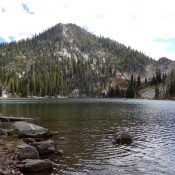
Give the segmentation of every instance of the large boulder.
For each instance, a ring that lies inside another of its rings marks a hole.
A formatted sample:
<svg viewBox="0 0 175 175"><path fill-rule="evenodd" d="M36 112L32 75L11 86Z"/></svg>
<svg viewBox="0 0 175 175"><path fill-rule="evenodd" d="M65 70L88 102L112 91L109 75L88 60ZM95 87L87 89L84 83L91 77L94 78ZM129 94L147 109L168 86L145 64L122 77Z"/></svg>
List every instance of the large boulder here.
<svg viewBox="0 0 175 175"><path fill-rule="evenodd" d="M119 144L131 144L132 143L132 139L131 135L127 132L119 132L115 134L114 137L116 143Z"/></svg>
<svg viewBox="0 0 175 175"><path fill-rule="evenodd" d="M43 155L48 154L55 153L55 148L54 141L52 140L45 140L47 141L37 142L32 143L33 146L36 147L37 151L38 151L39 155Z"/></svg>
<svg viewBox="0 0 175 175"><path fill-rule="evenodd" d="M39 159L39 155L37 149L35 147L25 144L21 145L18 145L18 150L19 148L18 152L18 156L20 160L29 159Z"/></svg>
<svg viewBox="0 0 175 175"><path fill-rule="evenodd" d="M31 138L46 138L51 137L51 133L47 130L49 129L33 124L22 121L19 122L15 122L12 126L12 129L13 127L15 133L18 134L19 137L26 138L26 137Z"/></svg>
<svg viewBox="0 0 175 175"><path fill-rule="evenodd" d="M24 160L19 164L16 166L23 172L28 172L32 173L41 172L51 171L53 170L53 166L51 161L49 160L33 159L34 160L30 159L25 159L27 160Z"/></svg>

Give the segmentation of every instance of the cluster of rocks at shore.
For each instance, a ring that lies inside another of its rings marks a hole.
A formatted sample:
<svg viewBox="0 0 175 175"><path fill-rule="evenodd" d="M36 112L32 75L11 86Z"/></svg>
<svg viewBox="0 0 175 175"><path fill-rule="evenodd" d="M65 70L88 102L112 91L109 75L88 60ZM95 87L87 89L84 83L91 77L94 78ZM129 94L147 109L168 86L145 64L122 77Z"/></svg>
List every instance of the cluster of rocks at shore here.
<svg viewBox="0 0 175 175"><path fill-rule="evenodd" d="M4 152L4 159L9 160L4 163L4 166L0 166L0 175L21 175L26 172L32 173L41 172L51 172L53 169L53 162L48 159L42 159L42 157L51 154L57 153L56 149L55 148L55 144L53 140L51 140L52 135L47 129L40 126L22 121L19 121L12 124L10 131L6 132L5 130L1 129L0 130L0 135L4 136L4 140L2 139L1 138L2 143L8 136L7 137L8 134L12 135L16 135L19 139L20 138L21 142L17 143L16 144L14 149L11 154L8 151ZM0 153L3 153L3 149L2 152L0 149Z"/></svg>
<svg viewBox="0 0 175 175"><path fill-rule="evenodd" d="M48 155L53 154L63 155L63 150L56 150L55 146L55 142L51 139L52 133L46 128L30 123L22 121L17 121L12 124L9 130L0 129L0 175L22 175L26 173L36 173L40 172L41 173L52 172L55 164L50 160L48 159ZM116 128L114 128L108 133L113 135L114 139L114 143L119 145L126 144L131 144L133 140L130 134L125 130L120 128L116 133ZM43 159L43 157L47 157L47 159ZM60 139L65 139L61 137ZM7 147L11 144L11 146Z"/></svg>

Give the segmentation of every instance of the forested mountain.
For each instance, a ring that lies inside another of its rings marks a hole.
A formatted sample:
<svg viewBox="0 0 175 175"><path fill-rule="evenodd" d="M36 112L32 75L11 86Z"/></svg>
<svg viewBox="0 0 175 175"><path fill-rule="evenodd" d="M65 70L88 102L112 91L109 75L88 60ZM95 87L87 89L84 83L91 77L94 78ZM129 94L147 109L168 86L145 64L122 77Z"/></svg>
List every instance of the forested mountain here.
<svg viewBox="0 0 175 175"><path fill-rule="evenodd" d="M108 38L98 37L88 32L75 24L59 24L30 39L20 41L7 44L8 43L0 44L0 92L6 91L12 94L12 96L18 95L19 96L55 96L59 95L64 96L70 95L74 89L79 89L81 93L90 96L99 96L103 89L107 89L108 91L113 87L118 87L126 89L129 84L130 78L132 75L141 79L150 78L155 73L157 69L160 69L168 74L170 72L169 66L173 67L174 63L173 61L163 58L157 62L144 54Z"/></svg>

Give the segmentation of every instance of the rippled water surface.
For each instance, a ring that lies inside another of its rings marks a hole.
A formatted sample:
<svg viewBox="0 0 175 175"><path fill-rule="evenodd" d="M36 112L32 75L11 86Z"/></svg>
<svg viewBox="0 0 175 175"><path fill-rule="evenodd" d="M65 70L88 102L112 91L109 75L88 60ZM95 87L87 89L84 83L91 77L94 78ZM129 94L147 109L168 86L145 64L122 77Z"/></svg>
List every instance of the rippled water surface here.
<svg viewBox="0 0 175 175"><path fill-rule="evenodd" d="M0 100L0 112L4 115L10 116L11 115L20 117L31 117L37 120L35 122L54 131L60 132L57 136L54 137L58 149L64 149L64 155L62 158L55 156L51 159L56 163L58 168L54 174L83 175L89 174L96 175L127 175L154 174L154 175L175 174L175 101L139 100L109 99L23 99L14 99L10 100ZM113 144L113 130L119 131L122 129L128 130L131 134L133 138L133 143L130 145L119 145Z"/></svg>

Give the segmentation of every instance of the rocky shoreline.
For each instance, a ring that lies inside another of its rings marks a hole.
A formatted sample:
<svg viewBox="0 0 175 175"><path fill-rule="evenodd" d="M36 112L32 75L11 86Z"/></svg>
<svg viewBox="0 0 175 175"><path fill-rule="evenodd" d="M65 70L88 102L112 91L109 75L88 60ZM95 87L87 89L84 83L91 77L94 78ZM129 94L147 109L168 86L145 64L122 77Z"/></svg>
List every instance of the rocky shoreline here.
<svg viewBox="0 0 175 175"><path fill-rule="evenodd" d="M55 143L52 139L52 133L47 129L37 125L19 120L17 122L15 117L15 122L11 123L8 130L0 128L0 175L23 175L27 173L41 173L48 174L45 172L52 173L54 168L54 164L51 160L47 159L42 159L42 157L46 157L51 154L59 154L59 155L63 154L63 151L57 151L55 148Z"/></svg>
<svg viewBox="0 0 175 175"><path fill-rule="evenodd" d="M47 129L29 122L21 121L20 117L18 122L16 118L12 118L3 117L3 120L8 121L9 125L9 129L2 129L0 125L0 175L37 175L50 175L54 173L59 173L60 169L60 165L49 160L49 157L58 156L62 157L63 153L63 150L59 150L55 143L52 139L52 135L58 133L52 133ZM133 141L132 137L128 131L124 128L120 128L120 131L113 128L111 132L114 136L113 144L121 145L125 144L126 145L130 145ZM64 137L60 137L61 140L64 140ZM1 120L0 124L3 124Z"/></svg>

